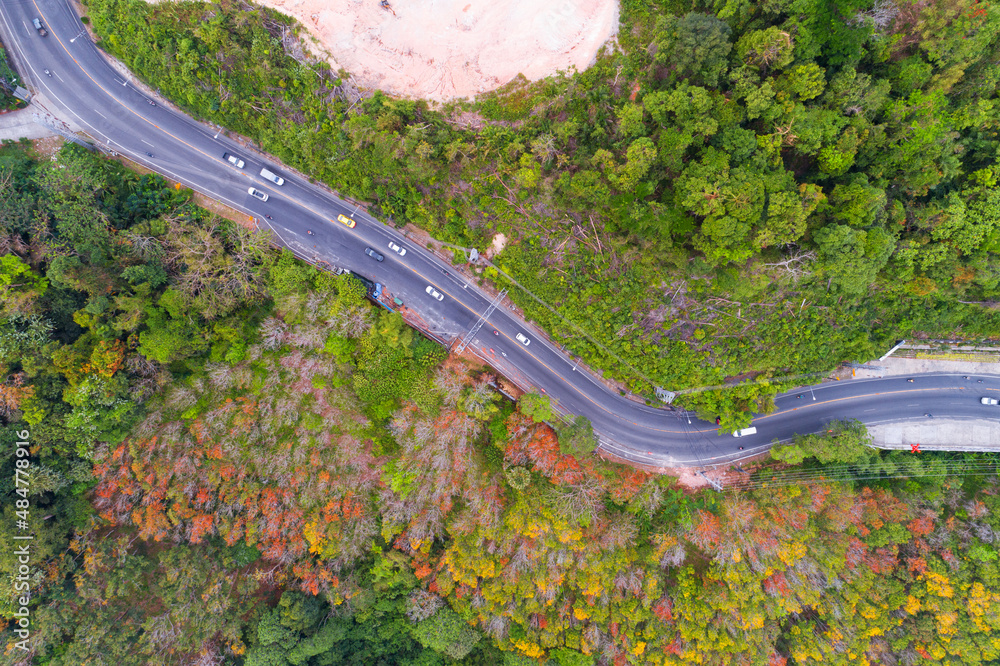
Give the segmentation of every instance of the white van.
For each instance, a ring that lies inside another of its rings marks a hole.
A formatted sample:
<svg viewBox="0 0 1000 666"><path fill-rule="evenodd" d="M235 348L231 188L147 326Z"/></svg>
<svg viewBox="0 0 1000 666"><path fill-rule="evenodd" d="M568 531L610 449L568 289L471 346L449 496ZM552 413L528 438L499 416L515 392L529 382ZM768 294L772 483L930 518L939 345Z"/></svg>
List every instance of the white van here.
<svg viewBox="0 0 1000 666"><path fill-rule="evenodd" d="M262 168L260 172L261 176L271 181L280 186L284 184L284 179L266 168Z"/></svg>
<svg viewBox="0 0 1000 666"><path fill-rule="evenodd" d="M743 429L732 432L734 437L741 437L756 434L757 432L756 426Z"/></svg>

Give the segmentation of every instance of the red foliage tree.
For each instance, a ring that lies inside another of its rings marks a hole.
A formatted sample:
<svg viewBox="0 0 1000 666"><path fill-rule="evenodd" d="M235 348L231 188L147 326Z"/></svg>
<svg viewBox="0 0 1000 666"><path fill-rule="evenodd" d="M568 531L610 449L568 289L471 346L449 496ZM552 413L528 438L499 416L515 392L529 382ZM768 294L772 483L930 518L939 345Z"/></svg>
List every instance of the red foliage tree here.
<svg viewBox="0 0 1000 666"><path fill-rule="evenodd" d="M698 520L693 529L689 532L687 537L689 541L699 548L705 550L714 549L720 542L722 536L719 519L713 514L698 508L697 512Z"/></svg>

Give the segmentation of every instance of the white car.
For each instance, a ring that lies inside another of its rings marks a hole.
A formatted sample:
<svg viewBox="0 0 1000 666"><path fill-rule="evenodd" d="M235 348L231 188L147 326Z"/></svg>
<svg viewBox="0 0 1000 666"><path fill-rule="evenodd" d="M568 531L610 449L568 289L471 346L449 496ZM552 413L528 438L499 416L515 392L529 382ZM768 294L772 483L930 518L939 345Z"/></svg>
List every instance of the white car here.
<svg viewBox="0 0 1000 666"><path fill-rule="evenodd" d="M527 347L530 343L530 339L529 339L524 335L521 333L519 333L514 337L525 346Z"/></svg>
<svg viewBox="0 0 1000 666"><path fill-rule="evenodd" d="M425 290L425 292L435 299L439 301L443 301L444 297L441 293L434 289L432 286L428 285Z"/></svg>
<svg viewBox="0 0 1000 666"><path fill-rule="evenodd" d="M404 256L406 253L406 249L391 241L388 244L389 249L390 249L396 253L400 256Z"/></svg>
<svg viewBox="0 0 1000 666"><path fill-rule="evenodd" d="M250 187L248 190L248 194L257 198L263 202L267 202L269 195L254 188Z"/></svg>
<svg viewBox="0 0 1000 666"><path fill-rule="evenodd" d="M757 432L756 426L743 429L733 432L733 437L741 437L756 434Z"/></svg>
<svg viewBox="0 0 1000 666"><path fill-rule="evenodd" d="M1000 404L1000 400L996 398L986 397L981 397L981 404L988 405L996 405Z"/></svg>

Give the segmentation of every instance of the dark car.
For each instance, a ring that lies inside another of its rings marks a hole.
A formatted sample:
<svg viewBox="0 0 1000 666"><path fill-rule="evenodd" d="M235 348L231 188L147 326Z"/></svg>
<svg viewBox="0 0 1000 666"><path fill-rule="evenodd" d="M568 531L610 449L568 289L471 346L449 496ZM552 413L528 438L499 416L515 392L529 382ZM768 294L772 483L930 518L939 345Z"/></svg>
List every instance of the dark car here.
<svg viewBox="0 0 1000 666"><path fill-rule="evenodd" d="M384 260L384 256L371 248L365 248L365 254L377 261L381 262Z"/></svg>

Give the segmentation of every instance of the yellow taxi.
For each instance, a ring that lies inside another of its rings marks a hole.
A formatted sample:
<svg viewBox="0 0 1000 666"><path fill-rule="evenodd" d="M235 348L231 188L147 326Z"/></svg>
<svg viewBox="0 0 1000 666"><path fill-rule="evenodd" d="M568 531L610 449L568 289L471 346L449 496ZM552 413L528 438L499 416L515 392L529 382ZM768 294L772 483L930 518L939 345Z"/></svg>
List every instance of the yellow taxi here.
<svg viewBox="0 0 1000 666"><path fill-rule="evenodd" d="M349 218L342 214L340 214L337 219L346 226L353 229L356 225L356 221L350 218Z"/></svg>

